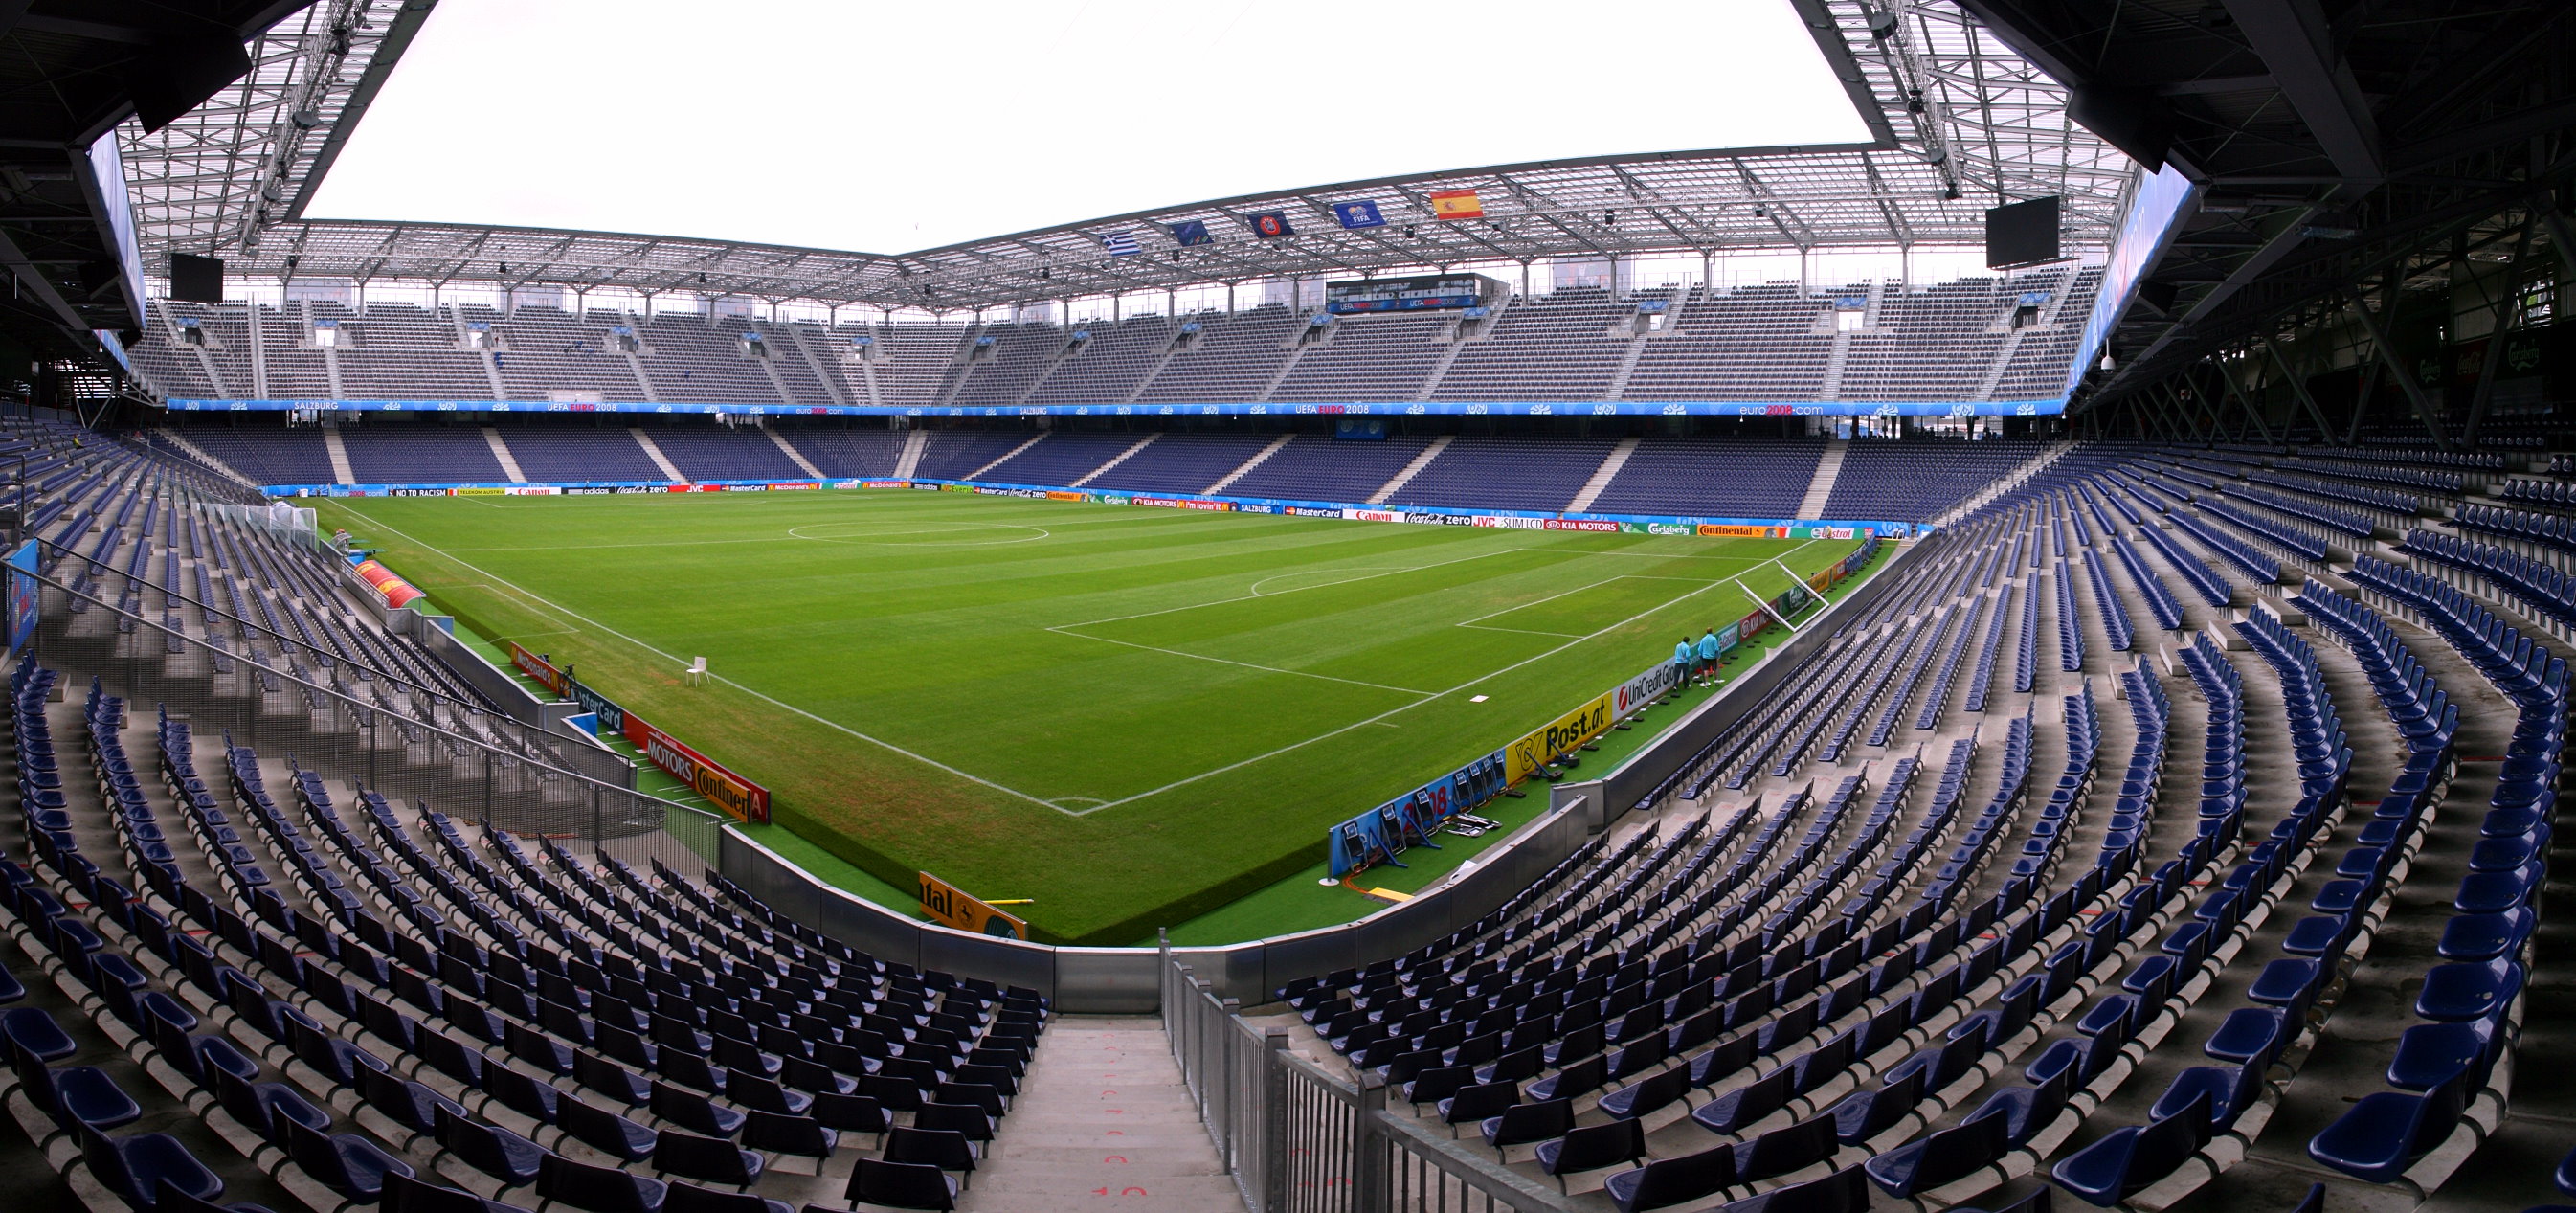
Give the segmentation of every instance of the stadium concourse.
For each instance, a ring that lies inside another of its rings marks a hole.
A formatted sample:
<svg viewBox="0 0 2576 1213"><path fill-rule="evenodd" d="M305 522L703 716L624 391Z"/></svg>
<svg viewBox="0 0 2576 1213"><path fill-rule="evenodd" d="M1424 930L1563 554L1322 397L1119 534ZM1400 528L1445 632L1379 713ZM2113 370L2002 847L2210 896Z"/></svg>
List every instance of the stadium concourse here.
<svg viewBox="0 0 2576 1213"><path fill-rule="evenodd" d="M1720 734L1625 820L1486 916L1408 954L1296 980L1245 1012L1302 1060L1282 1080L1340 1084L1395 1137L1500 1208L2037 1208L2517 1208L2566 1183L2568 1089L2539 1076L2569 1060L2562 921L2545 915L2576 616L2576 555L2546 462L2524 452L2438 458L2401 446L2310 450L2085 443L1945 526L1793 668L1768 708ZM481 818L373 789L423 786L473 748L548 757L379 629L237 483L143 441L25 419L0 448L26 459L46 621L12 670L9 739L19 801L5 828L7 1106L38 1158L91 1207L447 1208L772 1209L785 1205L1009 1209L1112 1193L1140 1208L1222 1208L1236 1191L1154 1023L1058 1015L1039 991L874 957L783 916L707 867L673 823L635 816L561 840L517 807ZM1291 1177L1348 1182L1357 1155L1310 1158Z"/></svg>

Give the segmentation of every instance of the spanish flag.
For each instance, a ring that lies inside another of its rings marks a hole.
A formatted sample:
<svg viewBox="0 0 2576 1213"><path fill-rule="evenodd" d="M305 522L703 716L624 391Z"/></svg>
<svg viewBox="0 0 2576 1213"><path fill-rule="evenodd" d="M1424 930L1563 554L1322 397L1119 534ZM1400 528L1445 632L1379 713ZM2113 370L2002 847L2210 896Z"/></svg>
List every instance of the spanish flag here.
<svg viewBox="0 0 2576 1213"><path fill-rule="evenodd" d="M1484 212L1477 190L1471 189L1430 192L1427 196L1432 208L1433 218L1453 221L1483 218Z"/></svg>

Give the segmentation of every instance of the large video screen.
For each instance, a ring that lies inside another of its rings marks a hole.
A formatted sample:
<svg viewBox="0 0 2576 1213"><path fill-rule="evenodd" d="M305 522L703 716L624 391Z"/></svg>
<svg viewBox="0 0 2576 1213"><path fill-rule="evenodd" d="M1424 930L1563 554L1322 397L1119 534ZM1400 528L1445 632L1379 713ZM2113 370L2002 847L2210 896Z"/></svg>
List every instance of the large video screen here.
<svg viewBox="0 0 2576 1213"><path fill-rule="evenodd" d="M2107 334L2134 298L2139 282L2163 251L2178 219L2194 195L2195 185L2171 164L2140 182L2115 238L2091 314L2086 319L2077 355L2070 366L2064 392L2069 396L2098 359Z"/></svg>
<svg viewBox="0 0 2576 1213"><path fill-rule="evenodd" d="M1469 307L1479 304L1496 284L1482 275L1460 273L1406 278L1333 282L1326 285L1326 311L1336 314L1386 312Z"/></svg>

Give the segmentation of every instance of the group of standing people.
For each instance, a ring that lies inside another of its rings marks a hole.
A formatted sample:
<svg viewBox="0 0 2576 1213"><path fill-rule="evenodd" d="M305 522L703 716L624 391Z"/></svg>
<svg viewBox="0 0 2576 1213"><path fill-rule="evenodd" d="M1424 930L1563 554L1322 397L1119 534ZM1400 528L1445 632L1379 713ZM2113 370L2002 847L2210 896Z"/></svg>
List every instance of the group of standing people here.
<svg viewBox="0 0 2576 1213"><path fill-rule="evenodd" d="M1676 685L1693 684L1707 686L1716 684L1721 652L1720 644L1714 629L1710 629L1695 643L1685 633L1674 651L1673 663L1677 671Z"/></svg>

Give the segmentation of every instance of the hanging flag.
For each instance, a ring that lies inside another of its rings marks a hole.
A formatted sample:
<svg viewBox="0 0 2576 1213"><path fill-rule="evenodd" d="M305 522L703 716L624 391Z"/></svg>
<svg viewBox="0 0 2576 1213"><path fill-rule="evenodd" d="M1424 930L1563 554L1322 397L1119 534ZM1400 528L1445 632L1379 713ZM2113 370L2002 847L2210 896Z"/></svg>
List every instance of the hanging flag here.
<svg viewBox="0 0 2576 1213"><path fill-rule="evenodd" d="M1184 247L1214 244L1216 240L1202 220L1185 220L1170 225L1169 230L1175 242Z"/></svg>
<svg viewBox="0 0 2576 1213"><path fill-rule="evenodd" d="M1120 229L1104 233L1100 238L1105 250L1113 257L1137 255L1143 251L1130 230Z"/></svg>
<svg viewBox="0 0 2576 1213"><path fill-rule="evenodd" d="M1451 221L1483 218L1484 212L1478 192L1472 189L1429 192L1428 196L1434 218Z"/></svg>
<svg viewBox="0 0 2576 1213"><path fill-rule="evenodd" d="M1344 229L1358 229L1384 226L1386 222L1374 200L1357 200L1332 204L1332 208Z"/></svg>
<svg viewBox="0 0 2576 1213"><path fill-rule="evenodd" d="M1267 239L1291 236L1296 233L1283 210L1251 214L1247 220L1256 238Z"/></svg>

